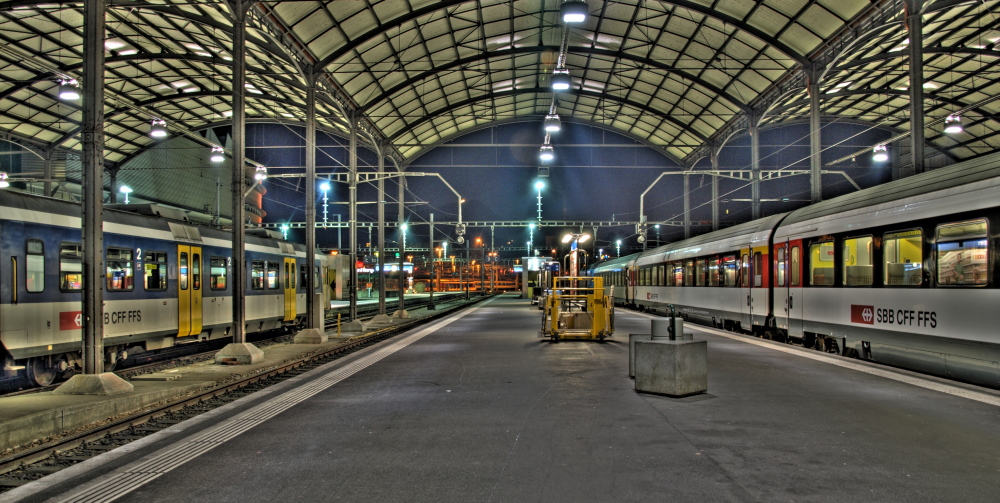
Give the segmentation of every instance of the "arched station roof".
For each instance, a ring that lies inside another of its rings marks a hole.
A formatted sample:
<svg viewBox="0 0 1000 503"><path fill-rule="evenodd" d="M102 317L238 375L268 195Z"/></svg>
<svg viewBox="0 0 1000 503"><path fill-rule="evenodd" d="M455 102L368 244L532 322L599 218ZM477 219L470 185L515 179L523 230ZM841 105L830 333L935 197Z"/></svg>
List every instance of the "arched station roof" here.
<svg viewBox="0 0 1000 503"><path fill-rule="evenodd" d="M426 148L495 121L542 119L553 101L548 81L564 47L565 64L573 78L573 89L555 97L560 116L597 123L646 140L673 158L692 163L754 121L764 126L804 119L809 111L807 83L819 82L823 121L858 120L904 133L909 127L906 4L921 4L924 26L925 134L928 145L956 160L994 151L1000 144L1000 71L1000 6L997 1L825 0L589 1L590 17L579 26L566 27L558 18L561 0L361 0L353 1L261 1L250 8L248 40L247 113L252 120L297 123L303 120L307 75L316 75L320 84L319 128L332 133L345 133L351 115L359 117L365 137L386 145L403 165ZM226 1L110 0L107 16L106 69L107 162L127 161L156 142L146 134L151 118L163 118L174 132L196 137L195 131L223 121L231 114L232 13ZM80 105L55 98L59 80L81 77L82 2L43 3L17 0L0 3L0 133L41 149L79 149ZM957 136L939 133L945 115L958 112L966 119L965 132Z"/></svg>

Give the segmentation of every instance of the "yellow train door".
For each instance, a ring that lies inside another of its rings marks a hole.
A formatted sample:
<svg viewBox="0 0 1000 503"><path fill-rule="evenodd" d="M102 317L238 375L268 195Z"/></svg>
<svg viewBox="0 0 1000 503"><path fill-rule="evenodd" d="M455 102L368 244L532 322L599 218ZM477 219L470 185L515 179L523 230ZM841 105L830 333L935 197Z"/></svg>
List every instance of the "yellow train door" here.
<svg viewBox="0 0 1000 503"><path fill-rule="evenodd" d="M178 337L182 337L201 334L203 320L202 309L202 287L201 248L187 245L178 245Z"/></svg>
<svg viewBox="0 0 1000 503"><path fill-rule="evenodd" d="M295 259L285 257L284 262L284 321L294 321L296 314L296 280L297 272Z"/></svg>

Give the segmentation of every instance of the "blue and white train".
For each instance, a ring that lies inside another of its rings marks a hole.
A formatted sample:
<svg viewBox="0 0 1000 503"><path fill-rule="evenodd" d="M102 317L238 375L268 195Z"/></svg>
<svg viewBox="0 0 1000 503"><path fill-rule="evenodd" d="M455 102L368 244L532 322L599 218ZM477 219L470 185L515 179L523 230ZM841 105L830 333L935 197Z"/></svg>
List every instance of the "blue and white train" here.
<svg viewBox="0 0 1000 503"><path fill-rule="evenodd" d="M186 222L182 213L146 205L146 214L106 209L104 213L104 317L106 366L124 357L131 349L153 350L184 342L229 337L232 326L232 265L231 233ZM45 385L81 367L81 309L83 258L81 244L81 206L73 203L8 191L0 191L0 337L3 377L12 378L22 374L34 385ZM270 237L247 235L246 242L247 285L238 285L246 291L246 331L255 332L299 325L305 318L305 247ZM325 285L326 270L321 255L317 257L317 285Z"/></svg>
<svg viewBox="0 0 1000 503"><path fill-rule="evenodd" d="M664 313L671 304L689 321L781 340L793 338L810 347L992 387L1000 387L1000 212L1000 154L993 154L783 213L594 265L591 271L615 286L616 303Z"/></svg>

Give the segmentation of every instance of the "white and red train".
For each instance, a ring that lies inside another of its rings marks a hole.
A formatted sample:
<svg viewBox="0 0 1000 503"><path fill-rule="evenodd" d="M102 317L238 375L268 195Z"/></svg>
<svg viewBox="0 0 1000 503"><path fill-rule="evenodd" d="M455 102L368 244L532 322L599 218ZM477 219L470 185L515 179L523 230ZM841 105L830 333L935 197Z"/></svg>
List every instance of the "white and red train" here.
<svg viewBox="0 0 1000 503"><path fill-rule="evenodd" d="M615 302L648 311L665 312L672 304L686 320L781 340L800 339L805 346L992 387L1000 387L1000 187L1000 153L989 155L790 211L594 265L590 271L616 286Z"/></svg>

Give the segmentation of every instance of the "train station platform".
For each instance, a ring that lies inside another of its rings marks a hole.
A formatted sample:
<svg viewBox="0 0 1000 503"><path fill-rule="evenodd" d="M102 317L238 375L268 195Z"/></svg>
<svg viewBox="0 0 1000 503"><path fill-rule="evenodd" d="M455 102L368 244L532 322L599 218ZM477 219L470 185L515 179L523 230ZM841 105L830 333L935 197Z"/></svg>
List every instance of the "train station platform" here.
<svg viewBox="0 0 1000 503"><path fill-rule="evenodd" d="M210 360L187 364L192 359L184 357L178 358L179 366L158 373L129 377L134 392L114 396L57 395L50 392L32 392L0 397L0 461L6 451L28 445L42 443L95 423L130 414L147 407L166 402L231 381L237 376L261 372L312 353L317 353L338 346L367 333L410 321L416 321L436 313L425 308L428 294L407 294L405 307L410 316L410 320L393 320L388 323L365 322L363 331L356 330L357 326L332 323L327 330L328 342L324 344L266 343L264 359L256 364L239 366L215 364ZM440 309L454 308L454 301L465 297L455 293L440 293L435 296ZM369 308L378 303L377 299L358 299L358 308ZM349 301L332 301L333 308L347 308ZM393 298L387 314L393 314L396 304Z"/></svg>
<svg viewBox="0 0 1000 503"><path fill-rule="evenodd" d="M649 333L649 316L618 310L616 338L608 342L578 341L549 342L537 338L541 312L527 300L503 295L411 331L4 494L0 501L244 502L315 501L550 502L554 501L787 502L993 502L1000 483L1000 402L998 392L691 325L695 338L709 341L709 392L681 399L637 393L628 374L628 333Z"/></svg>

